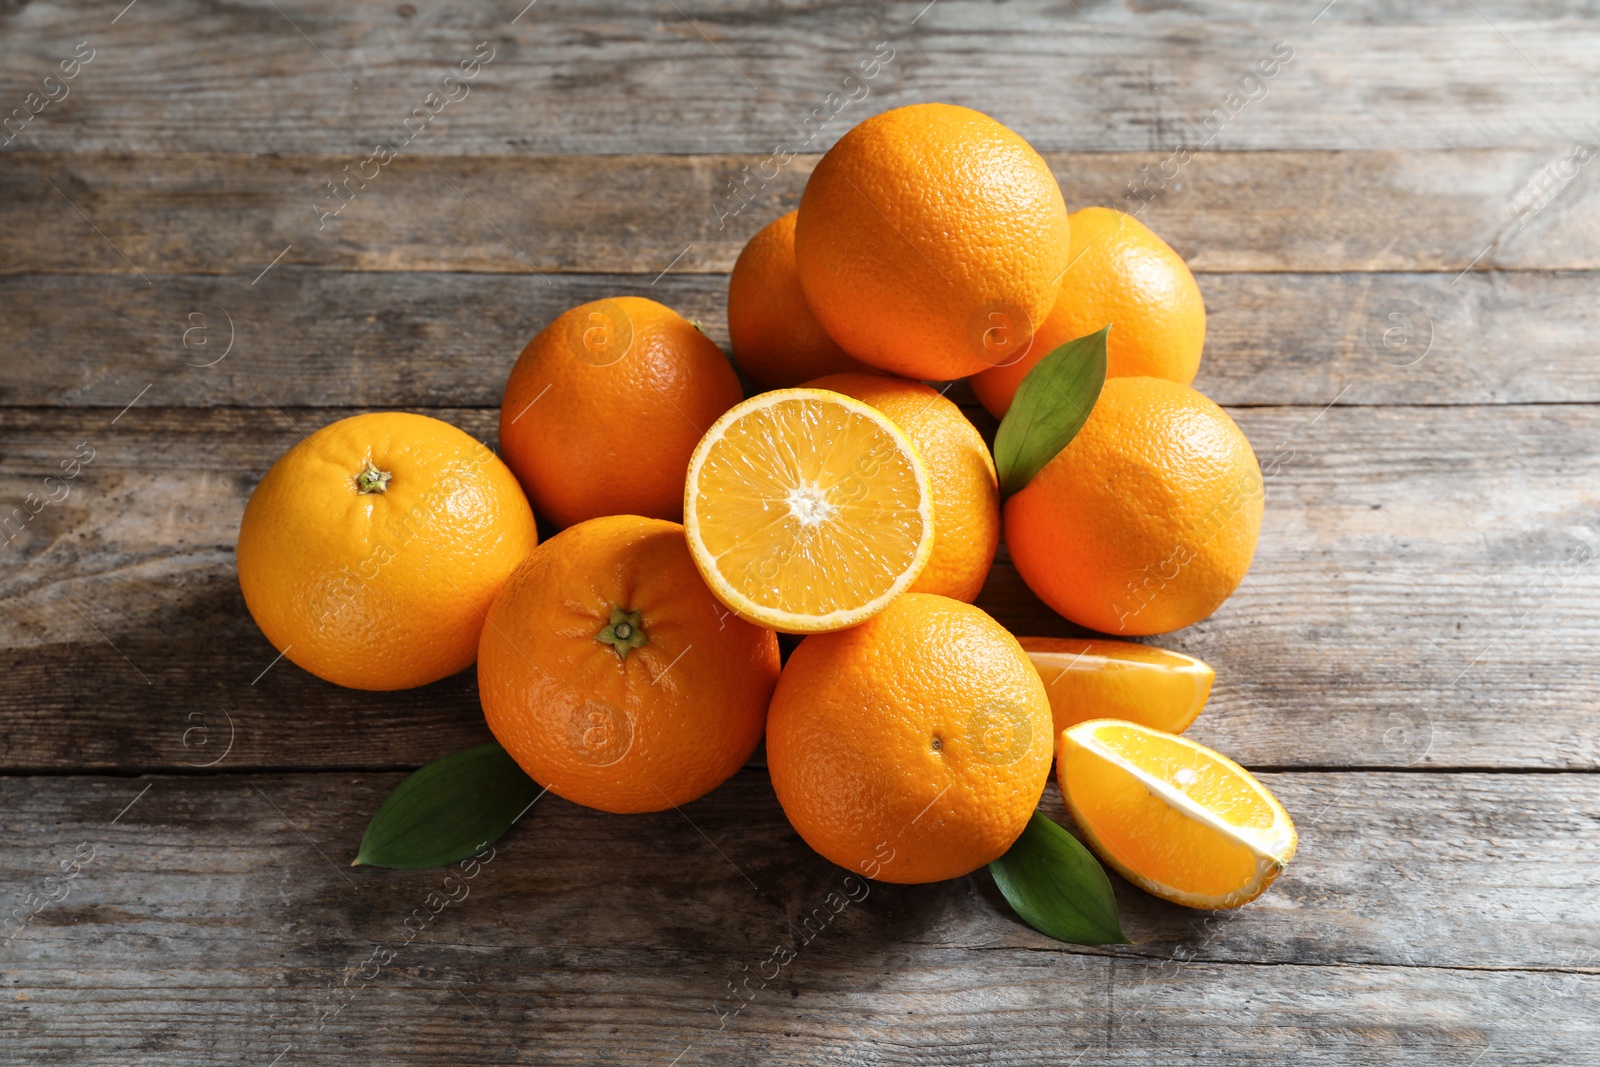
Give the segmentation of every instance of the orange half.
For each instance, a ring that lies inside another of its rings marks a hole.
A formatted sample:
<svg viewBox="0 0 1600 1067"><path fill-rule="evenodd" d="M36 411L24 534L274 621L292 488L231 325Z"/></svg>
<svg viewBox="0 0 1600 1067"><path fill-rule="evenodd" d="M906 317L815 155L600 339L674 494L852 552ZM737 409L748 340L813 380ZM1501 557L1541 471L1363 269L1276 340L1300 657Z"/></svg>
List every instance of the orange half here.
<svg viewBox="0 0 1600 1067"><path fill-rule="evenodd" d="M876 614L913 583L928 561L934 543L933 495L928 475L912 443L886 416L862 402L828 390L801 388L762 393L730 409L707 432L691 457L685 488L684 525L692 556L711 590L735 614L758 625L791 633L827 632L852 626Z"/></svg>
<svg viewBox="0 0 1600 1067"><path fill-rule="evenodd" d="M1257 898L1275 879L1296 852L1297 835L1287 811L1251 774L1221 754L1186 739L1126 721L1101 719L1081 723L1062 732L1058 754L1058 781L1067 806L1094 851L1124 877L1154 895L1184 906L1207 909L1235 908Z"/></svg>
<svg viewBox="0 0 1600 1067"><path fill-rule="evenodd" d="M1195 657L1139 643L1069 638L1019 637L1020 642L1043 680L1053 713L1056 734L1082 721L1103 718L1127 720L1171 733L1180 733L1195 720L1206 702L1216 674L1210 666Z"/></svg>

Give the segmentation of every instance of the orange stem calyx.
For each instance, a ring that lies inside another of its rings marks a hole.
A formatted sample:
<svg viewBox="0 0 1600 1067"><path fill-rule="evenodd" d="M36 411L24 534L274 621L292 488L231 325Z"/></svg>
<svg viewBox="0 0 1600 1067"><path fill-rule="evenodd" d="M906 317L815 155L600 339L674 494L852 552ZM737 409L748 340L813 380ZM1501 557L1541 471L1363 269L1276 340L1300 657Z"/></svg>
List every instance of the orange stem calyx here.
<svg viewBox="0 0 1600 1067"><path fill-rule="evenodd" d="M612 646L617 653L620 659L625 659L630 650L648 644L648 637L642 625L641 613L636 611L630 612L615 606L611 611L608 624L596 634L595 641Z"/></svg>
<svg viewBox="0 0 1600 1067"><path fill-rule="evenodd" d="M364 495L385 493L392 476L390 472L378 470L369 458L361 471L357 473L355 480L358 493Z"/></svg>

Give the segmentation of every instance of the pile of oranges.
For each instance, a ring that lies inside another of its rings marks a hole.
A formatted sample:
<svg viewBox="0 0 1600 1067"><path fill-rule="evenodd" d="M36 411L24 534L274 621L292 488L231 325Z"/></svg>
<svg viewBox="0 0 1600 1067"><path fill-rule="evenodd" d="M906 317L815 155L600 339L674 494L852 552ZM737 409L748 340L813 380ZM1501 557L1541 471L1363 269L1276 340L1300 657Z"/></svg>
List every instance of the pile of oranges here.
<svg viewBox="0 0 1600 1067"><path fill-rule="evenodd" d="M885 112L854 127L816 164L797 210L770 222L744 248L729 280L728 329L739 370L766 390L746 398L739 374L698 326L651 299L622 295L569 309L538 332L509 372L499 424L500 456L443 421L401 412L353 416L313 433L274 464L253 493L241 523L237 559L245 601L267 638L293 662L332 683L375 691L424 685L476 664L483 710L496 739L534 781L575 802L612 813L654 812L696 800L744 766L763 739L775 794L801 837L826 858L875 879L916 883L962 876L1005 855L1033 816L1054 761L1065 801L1092 849L1133 882L1165 898L1198 907L1238 906L1262 892L1294 852L1294 829L1282 807L1236 763L1180 737L1208 696L1213 672L1195 658L1124 640L1017 638L975 605L1003 536L1016 571L1045 603L1078 626L1121 638L1169 632L1209 616L1238 586L1253 556L1262 514L1262 476L1247 439L1220 408L1192 389L1206 332L1202 296L1183 260L1137 219L1104 207L1070 213L1047 163L1015 132L968 108L926 103ZM1105 381L1077 435L1004 501L991 448L942 385L961 377L996 418L1040 382L1057 347L1107 327ZM805 635L782 663L777 633ZM534 515L560 531L539 542Z"/></svg>

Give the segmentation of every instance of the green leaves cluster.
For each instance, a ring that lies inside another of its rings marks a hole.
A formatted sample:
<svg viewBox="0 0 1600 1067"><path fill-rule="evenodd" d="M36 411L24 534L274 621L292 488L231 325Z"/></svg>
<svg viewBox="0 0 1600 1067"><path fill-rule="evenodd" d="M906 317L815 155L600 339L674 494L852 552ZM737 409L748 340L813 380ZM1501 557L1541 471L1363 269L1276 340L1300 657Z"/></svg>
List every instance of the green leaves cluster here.
<svg viewBox="0 0 1600 1067"><path fill-rule="evenodd" d="M989 865L998 887L1018 915L1033 928L1060 941L1082 944L1128 944L1120 925L1109 880L1099 862L1080 842L1047 817L1035 811L1026 829L1006 854ZM1022 380L995 436L994 455L1002 496L1021 490L1072 441L1087 420L1103 388L1107 366L1107 343L1110 325L1097 332L1064 343L1041 359Z"/></svg>
<svg viewBox="0 0 1600 1067"><path fill-rule="evenodd" d="M1106 346L1110 325L1097 332L1066 342L1041 359L1022 380L995 436L994 454L1002 496L1019 491L1074 438L1088 418L1105 382L1107 359Z"/></svg>
<svg viewBox="0 0 1600 1067"><path fill-rule="evenodd" d="M438 868L475 855L502 836L543 792L499 744L490 743L455 753L421 767L390 794L368 825L354 863L399 869ZM1004 898L1028 925L1054 939L1077 944L1128 944L1120 924L1109 879L1093 854L1057 824L1036 811L1022 834L1006 854L988 866ZM1048 354L1024 377L995 436L994 453L1002 494L1017 493L1069 444L1087 420L1105 381L1109 327L1065 343ZM618 646L619 655L644 640L631 626L626 638L608 631L630 620L613 617L604 639Z"/></svg>
<svg viewBox="0 0 1600 1067"><path fill-rule="evenodd" d="M523 772L499 744L491 743L457 752L421 767L388 796L367 827L355 863L397 869L440 868L478 853L501 837L543 792L538 785ZM1110 881L1096 859L1073 837L1047 817L1035 811L1026 829L1006 854L988 866L1001 892L1019 916L1033 928L1058 940L1081 944L1128 943L1119 923Z"/></svg>

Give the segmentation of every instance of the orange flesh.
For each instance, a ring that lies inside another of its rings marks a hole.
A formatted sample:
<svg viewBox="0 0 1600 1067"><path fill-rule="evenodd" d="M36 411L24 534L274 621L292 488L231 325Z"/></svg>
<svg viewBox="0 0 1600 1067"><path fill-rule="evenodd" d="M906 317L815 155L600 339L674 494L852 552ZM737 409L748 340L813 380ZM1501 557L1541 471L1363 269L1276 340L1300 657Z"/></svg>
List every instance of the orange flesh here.
<svg viewBox="0 0 1600 1067"><path fill-rule="evenodd" d="M1294 851L1294 832L1286 814L1246 772L1208 750L1128 724L1106 721L1083 725L1063 736L1058 773L1069 807L1099 852L1121 872L1161 896L1163 887L1180 896L1213 899L1198 906L1223 907L1251 899L1272 880ZM1183 808L1183 797L1204 811L1198 814Z"/></svg>
<svg viewBox="0 0 1600 1067"><path fill-rule="evenodd" d="M1146 645L1119 641L1022 637L1020 641L1043 680L1050 700L1057 733L1078 723L1099 718L1124 719L1171 733L1180 733L1196 719L1209 695L1215 671L1196 658Z"/></svg>
<svg viewBox="0 0 1600 1067"><path fill-rule="evenodd" d="M700 471L696 507L699 534L718 571L731 586L761 608L804 616L822 616L859 607L887 593L903 573L916 566L927 526L917 471L903 446L874 421L837 403L798 397L750 411L730 426L711 448Z"/></svg>

